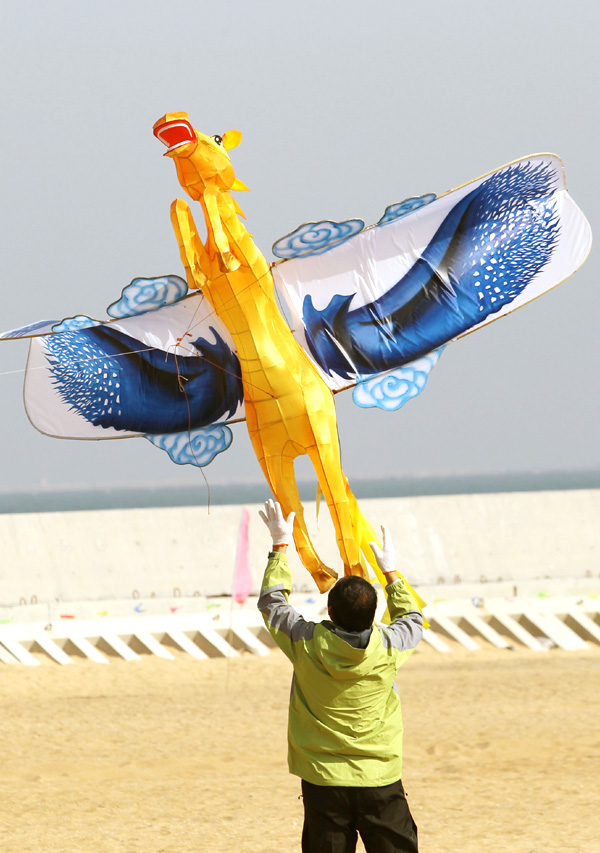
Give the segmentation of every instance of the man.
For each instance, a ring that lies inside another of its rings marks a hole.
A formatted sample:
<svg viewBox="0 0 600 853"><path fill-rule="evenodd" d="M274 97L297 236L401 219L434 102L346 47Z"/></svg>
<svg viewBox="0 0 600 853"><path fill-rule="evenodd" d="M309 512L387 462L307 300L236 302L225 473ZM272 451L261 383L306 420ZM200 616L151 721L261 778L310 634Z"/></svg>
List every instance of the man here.
<svg viewBox="0 0 600 853"><path fill-rule="evenodd" d="M294 666L288 730L288 760L290 772L301 777L305 816L302 840L302 853L353 853L359 831L367 853L417 853L417 829L408 807L402 785L402 722L400 700L395 684L397 671L414 650L422 635L423 617L394 566L394 549L388 532L382 526L383 548L371 543L378 564L386 579L391 625L382 627L373 625L377 596L370 582L355 576L341 577L327 595L329 619L319 623L307 622L287 603L291 587L291 575L286 554L292 536L293 512L285 519L278 504L269 499L260 514L268 528L273 542L258 604L270 634Z"/></svg>

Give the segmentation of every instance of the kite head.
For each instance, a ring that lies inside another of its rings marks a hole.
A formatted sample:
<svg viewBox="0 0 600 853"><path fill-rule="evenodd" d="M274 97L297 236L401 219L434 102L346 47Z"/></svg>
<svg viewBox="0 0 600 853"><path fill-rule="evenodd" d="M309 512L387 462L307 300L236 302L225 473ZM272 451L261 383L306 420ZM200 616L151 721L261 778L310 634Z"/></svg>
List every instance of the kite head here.
<svg viewBox="0 0 600 853"><path fill-rule="evenodd" d="M200 200L208 186L219 190L246 189L236 178L228 151L240 144L242 134L238 131L228 131L222 137L218 135L209 136L194 129L190 123L186 112L175 112L166 114L155 123L153 129L154 135L168 148L164 155L174 159L180 184L194 200Z"/></svg>

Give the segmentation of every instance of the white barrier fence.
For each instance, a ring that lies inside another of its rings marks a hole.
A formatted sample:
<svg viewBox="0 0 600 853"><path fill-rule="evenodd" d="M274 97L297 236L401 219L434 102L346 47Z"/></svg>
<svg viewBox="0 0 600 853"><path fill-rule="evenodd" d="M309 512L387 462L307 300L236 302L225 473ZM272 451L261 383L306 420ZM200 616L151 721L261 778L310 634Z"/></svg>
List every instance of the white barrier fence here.
<svg viewBox="0 0 600 853"><path fill-rule="evenodd" d="M173 661L175 649L200 660L217 657L234 657L245 651L258 655L267 655L273 645L256 608L256 599L251 599L242 607L225 598L204 601L195 613L148 613L142 605L137 615L78 618L68 610L85 610L89 604L45 608L39 605L21 613L20 619L0 624L0 662L37 667L43 661L66 665L84 658L103 665L116 657L133 662L146 653ZM431 626L424 634L424 641L437 652L448 653L458 646L475 653L489 648L510 649L520 645L536 652L545 652L556 647L567 651L600 650L600 597L594 594L569 596L544 596L531 599L507 596L492 598L477 596L440 601L428 606L426 613ZM291 601L307 618L317 621L325 616L323 602L296 594ZM141 604L166 609L163 602L155 601ZM123 607L130 608L130 602L123 602Z"/></svg>

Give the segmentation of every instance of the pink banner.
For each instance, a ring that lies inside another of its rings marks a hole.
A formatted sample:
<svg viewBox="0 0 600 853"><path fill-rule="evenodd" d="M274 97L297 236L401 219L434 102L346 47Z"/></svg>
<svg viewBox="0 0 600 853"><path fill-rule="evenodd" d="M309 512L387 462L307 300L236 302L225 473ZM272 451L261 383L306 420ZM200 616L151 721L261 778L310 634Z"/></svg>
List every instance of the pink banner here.
<svg viewBox="0 0 600 853"><path fill-rule="evenodd" d="M242 512L242 517L240 527L235 572L233 586L233 599L242 605L246 600L251 591L252 581L249 564L249 523L250 517L248 509L244 508Z"/></svg>

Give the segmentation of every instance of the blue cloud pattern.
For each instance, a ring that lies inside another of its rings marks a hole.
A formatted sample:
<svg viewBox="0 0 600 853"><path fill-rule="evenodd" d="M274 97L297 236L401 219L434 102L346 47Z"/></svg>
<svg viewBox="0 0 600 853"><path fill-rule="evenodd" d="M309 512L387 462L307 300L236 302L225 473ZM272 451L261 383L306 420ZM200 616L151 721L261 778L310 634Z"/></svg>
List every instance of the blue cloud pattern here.
<svg viewBox="0 0 600 853"><path fill-rule="evenodd" d="M376 225L381 226L397 220L431 203L437 197L435 193L429 193L418 197L411 197L406 199L401 202L393 204L387 207L382 217Z"/></svg>
<svg viewBox="0 0 600 853"><path fill-rule="evenodd" d="M334 222L329 220L306 223L300 226L294 231L278 240L272 247L273 254L277 257L289 259L304 256L321 254L338 245L363 230L365 224L363 220L356 219L339 222Z"/></svg>
<svg viewBox="0 0 600 853"><path fill-rule="evenodd" d="M144 437L157 447L165 451L173 462L180 465L189 464L204 467L211 463L216 455L228 449L232 442L232 433L228 426L222 425L208 427L184 432L159 435L145 435Z"/></svg>
<svg viewBox="0 0 600 853"><path fill-rule="evenodd" d="M440 348L396 370L360 382L353 390L353 400L359 406L365 408L376 407L386 411L396 411L406 404L409 400L419 395L424 390L431 371L439 359L444 347Z"/></svg>
<svg viewBox="0 0 600 853"><path fill-rule="evenodd" d="M187 295L188 289L186 281L176 274L152 278L136 278L128 286L123 289L120 299L109 306L107 312L111 317L120 319L145 313L179 301Z"/></svg>
<svg viewBox="0 0 600 853"><path fill-rule="evenodd" d="M77 315L71 318L67 318L52 327L52 333L58 333L67 332L90 328L101 325L101 321L95 320L85 315Z"/></svg>

